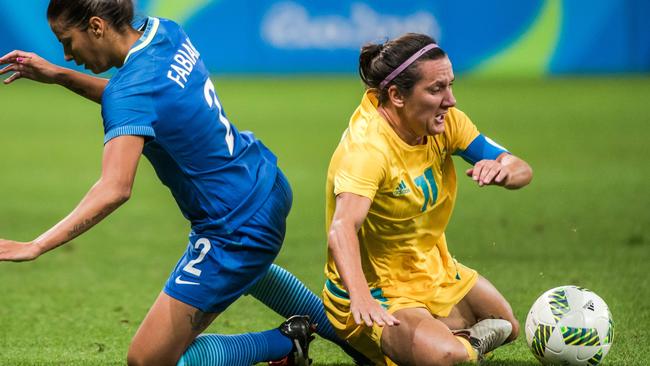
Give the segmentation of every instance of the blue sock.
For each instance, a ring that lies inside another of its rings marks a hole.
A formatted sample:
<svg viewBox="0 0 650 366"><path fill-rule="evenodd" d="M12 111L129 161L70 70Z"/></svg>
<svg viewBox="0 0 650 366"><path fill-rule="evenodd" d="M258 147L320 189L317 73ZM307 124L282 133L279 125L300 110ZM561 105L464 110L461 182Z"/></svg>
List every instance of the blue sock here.
<svg viewBox="0 0 650 366"><path fill-rule="evenodd" d="M353 349L336 335L325 313L322 300L311 291L291 273L273 263L265 275L249 289L248 293L285 318L295 315L309 315L311 321L317 324L316 333L323 338L335 343L354 359L363 363L367 360L360 353Z"/></svg>
<svg viewBox="0 0 650 366"><path fill-rule="evenodd" d="M261 362L280 359L290 353L293 348L291 340L276 329L258 333L251 333L235 335L203 334L196 338L179 360L177 366L249 366Z"/></svg>
<svg viewBox="0 0 650 366"><path fill-rule="evenodd" d="M321 299L310 290L299 280L291 273L279 266L272 264L265 276L256 283L249 289L248 293L263 303L268 307L286 319L294 315L309 315L312 322L317 324L316 333L322 337L335 343L340 342L329 322L324 311L324 306Z"/></svg>

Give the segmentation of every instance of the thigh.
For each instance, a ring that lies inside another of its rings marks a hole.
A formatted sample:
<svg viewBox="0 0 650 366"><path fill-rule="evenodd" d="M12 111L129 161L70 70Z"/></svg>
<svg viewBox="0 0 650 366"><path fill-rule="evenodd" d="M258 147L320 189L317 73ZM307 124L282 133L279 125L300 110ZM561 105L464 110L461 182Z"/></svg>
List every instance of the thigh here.
<svg viewBox="0 0 650 366"><path fill-rule="evenodd" d="M443 322L451 329L457 329L468 328L475 324L477 321L488 318L499 318L507 320L511 322L513 326L513 331L510 340L515 339L518 333L519 324L513 313L511 306L501 293L484 277L480 276L474 287L468 293L452 310L448 318L439 318Z"/></svg>
<svg viewBox="0 0 650 366"><path fill-rule="evenodd" d="M382 332L381 341L382 352L398 365L442 365L453 364L468 360L468 354L463 344L454 336L446 325L434 317L425 308L409 308L396 311L394 315L400 322L399 326L385 327Z"/></svg>
<svg viewBox="0 0 650 366"><path fill-rule="evenodd" d="M453 306L452 310L447 317L436 317L443 323L451 330L455 330L466 329L470 327L478 321L473 311L469 305L468 301L462 301L466 298L463 298L460 302Z"/></svg>
<svg viewBox="0 0 650 366"><path fill-rule="evenodd" d="M218 313L206 313L192 306L175 299L166 294L161 292L140 326L130 345L127 358L129 365L155 365L160 366L169 365L174 366L192 341L217 317Z"/></svg>
<svg viewBox="0 0 650 366"><path fill-rule="evenodd" d="M513 319L514 316L510 305L500 292L486 279L480 276L476 284L463 300L467 309L471 310L474 316L478 320L488 318L494 318Z"/></svg>

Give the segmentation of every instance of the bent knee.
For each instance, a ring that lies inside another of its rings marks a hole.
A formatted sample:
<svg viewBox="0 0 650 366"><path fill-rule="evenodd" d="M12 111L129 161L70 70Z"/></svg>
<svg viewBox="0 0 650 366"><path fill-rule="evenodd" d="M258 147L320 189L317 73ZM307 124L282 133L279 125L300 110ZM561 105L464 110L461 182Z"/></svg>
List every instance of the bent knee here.
<svg viewBox="0 0 650 366"><path fill-rule="evenodd" d="M135 353L131 353L130 349L127 355L127 365L130 366L142 366L146 364L146 362L144 358L139 354Z"/></svg>
<svg viewBox="0 0 650 366"><path fill-rule="evenodd" d="M507 319L510 322L512 326L512 330L510 335L507 339L505 343L508 343L514 341L518 337L520 330L520 325L518 320L513 316Z"/></svg>
<svg viewBox="0 0 650 366"><path fill-rule="evenodd" d="M130 348L127 354L127 366L175 366L177 362L169 359L164 359L152 353L136 349Z"/></svg>
<svg viewBox="0 0 650 366"><path fill-rule="evenodd" d="M513 322L511 322L513 328L510 336L509 339L511 341L515 340L518 336L520 331L520 327L519 323L516 318Z"/></svg>
<svg viewBox="0 0 650 366"><path fill-rule="evenodd" d="M129 348L127 355L127 365L130 366L140 366L151 365L150 360L149 363L146 356L143 352Z"/></svg>
<svg viewBox="0 0 650 366"><path fill-rule="evenodd" d="M449 343L442 343L435 345L429 345L427 353L420 353L416 359L415 364L419 365L436 366L445 366L454 365L468 360L468 355L465 347L461 344L454 344L457 342Z"/></svg>
<svg viewBox="0 0 650 366"><path fill-rule="evenodd" d="M468 356L467 351L462 345L461 347L457 347L441 349L439 353L436 361L433 365L439 366L454 365L463 362L468 361Z"/></svg>

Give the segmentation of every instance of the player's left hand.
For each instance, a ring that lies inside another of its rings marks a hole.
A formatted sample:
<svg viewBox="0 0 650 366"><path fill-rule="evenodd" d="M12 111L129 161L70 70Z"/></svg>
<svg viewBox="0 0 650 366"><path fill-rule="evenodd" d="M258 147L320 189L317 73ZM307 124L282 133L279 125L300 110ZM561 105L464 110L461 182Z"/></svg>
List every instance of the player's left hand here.
<svg viewBox="0 0 650 366"><path fill-rule="evenodd" d="M31 242L19 242L8 240L0 239L0 261L11 261L15 262L30 261L36 259L40 254L40 249L35 245Z"/></svg>
<svg viewBox="0 0 650 366"><path fill-rule="evenodd" d="M467 170L466 174L481 187L487 185L493 185L504 186L510 176L511 172L509 167L495 160L481 160L474 165L474 167Z"/></svg>

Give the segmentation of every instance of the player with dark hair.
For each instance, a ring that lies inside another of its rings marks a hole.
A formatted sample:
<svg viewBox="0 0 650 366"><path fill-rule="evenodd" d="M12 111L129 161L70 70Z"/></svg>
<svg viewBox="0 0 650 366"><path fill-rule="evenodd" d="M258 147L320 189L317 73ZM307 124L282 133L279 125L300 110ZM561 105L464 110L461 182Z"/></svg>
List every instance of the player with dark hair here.
<svg viewBox="0 0 650 366"><path fill-rule="evenodd" d="M423 365L446 365L478 359L502 344L517 337L519 326L509 304L493 285L475 271L457 262L449 253L444 232L451 215L456 195L456 177L451 155L459 155L474 166L465 172L480 186L497 185L510 189L522 188L532 180L532 171L528 164L480 133L468 117L455 107L456 101L452 92L454 77L451 63L445 52L428 35L407 34L383 44L371 44L363 47L360 56L359 73L367 89L332 158L328 172L326 213L329 251L326 267L327 280L323 293L327 314L338 334L376 364Z"/></svg>
<svg viewBox="0 0 650 366"><path fill-rule="evenodd" d="M307 352L313 326L307 316L292 317L278 328L264 332L227 336L213 334L198 336L223 310L247 291L282 315L308 314L314 322L321 323L318 334L347 348L336 336L326 320L321 301L290 273L272 264L281 247L292 199L291 187L278 167L276 156L249 132L239 132L226 116L200 54L180 26L169 20L152 17L144 19L138 27L132 28L133 8L132 0L51 0L47 12L50 27L63 46L65 58L97 73L118 68L110 81L55 66L33 53L14 51L0 58L0 64L8 64L0 73L14 73L3 82L9 84L20 78L59 84L101 104L105 135L101 177L74 210L57 224L30 243L0 240L0 261L29 261L73 239L91 228L127 201L130 197L139 159L142 153L150 160L159 178L170 190L183 214L192 224L186 251L172 272L164 288L140 326L130 346L127 359L129 365L249 365L257 362L281 359L287 364L309 364Z"/></svg>

